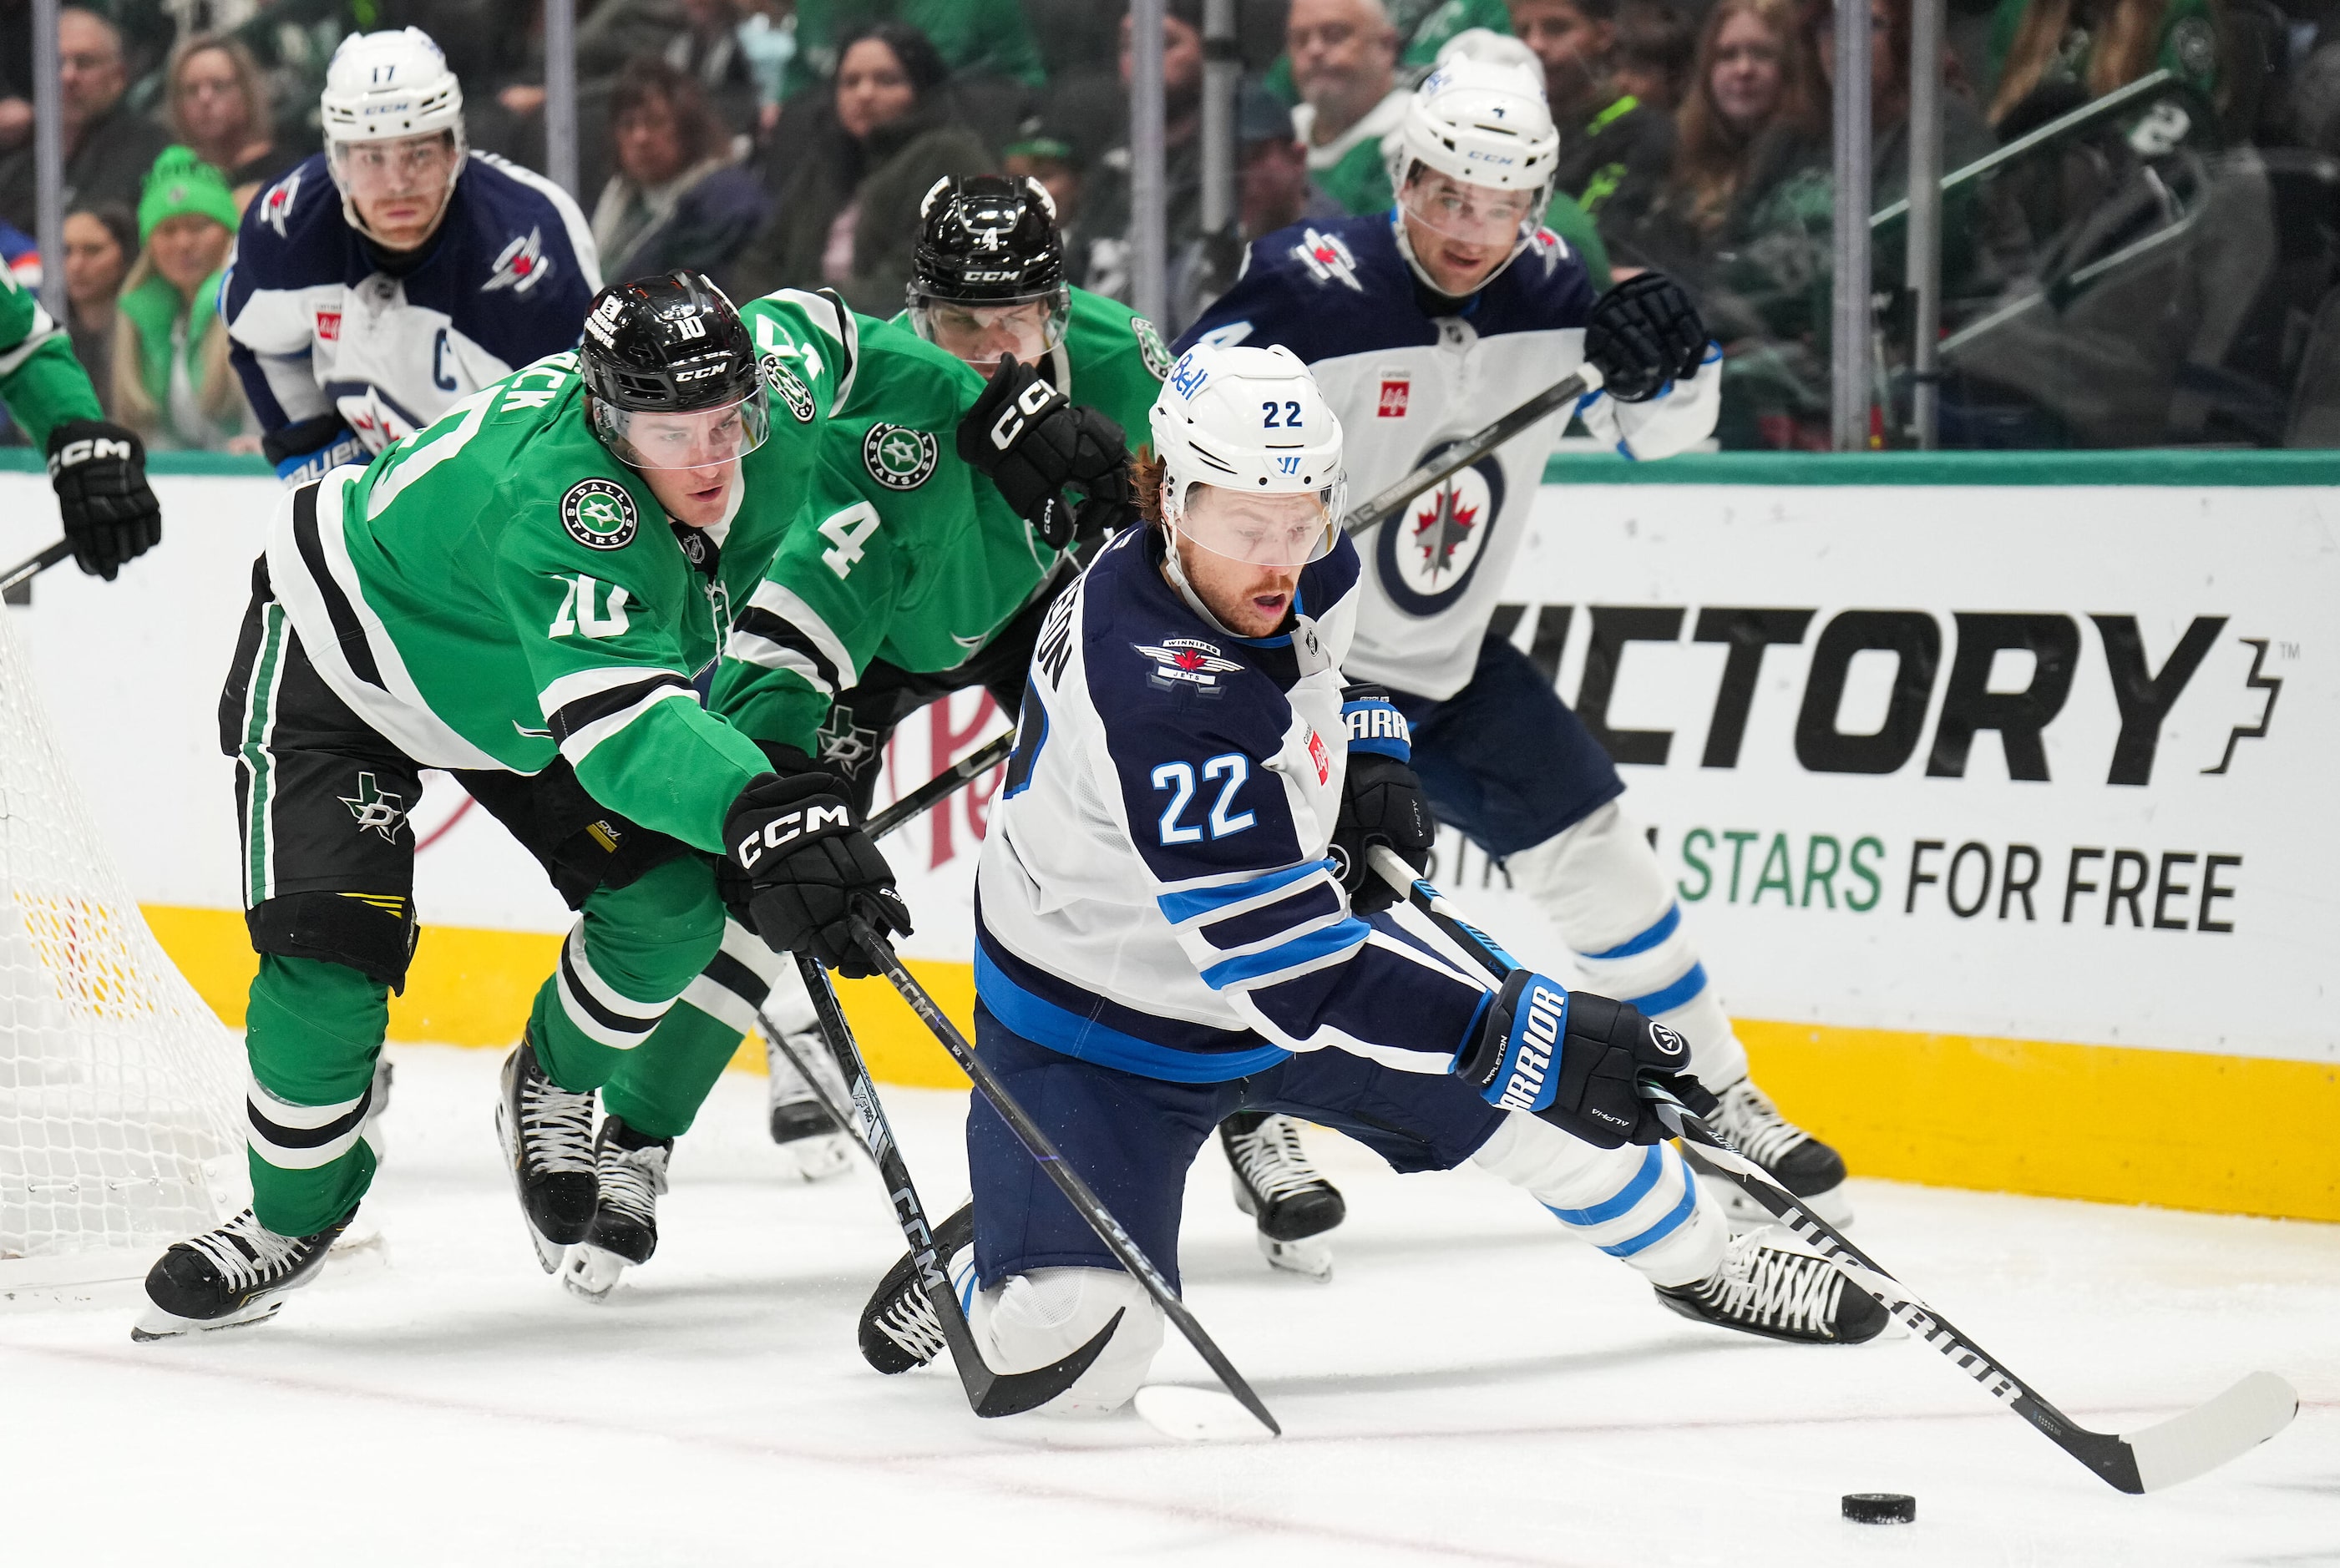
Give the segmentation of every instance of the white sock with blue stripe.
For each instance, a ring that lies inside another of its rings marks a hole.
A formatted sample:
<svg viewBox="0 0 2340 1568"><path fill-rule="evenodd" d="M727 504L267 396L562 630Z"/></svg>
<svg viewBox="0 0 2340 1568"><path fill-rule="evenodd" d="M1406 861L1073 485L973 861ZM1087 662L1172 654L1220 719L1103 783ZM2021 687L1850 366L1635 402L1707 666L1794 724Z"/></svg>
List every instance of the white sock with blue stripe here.
<svg viewBox="0 0 2340 1568"><path fill-rule="evenodd" d="M1526 1190L1572 1232L1662 1286L1683 1286L1707 1279L1720 1264L1729 1235L1723 1214L1671 1145L1600 1149L1525 1112L1512 1112L1472 1159Z"/></svg>
<svg viewBox="0 0 2340 1568"><path fill-rule="evenodd" d="M1692 1070L1708 1088L1720 1093L1748 1077L1748 1060L1691 943L1671 889L1644 835L1611 802L1546 842L1507 857L1505 866L1514 887L1531 895L1551 915L1572 948L1588 990L1630 1003L1684 1035L1692 1047Z"/></svg>

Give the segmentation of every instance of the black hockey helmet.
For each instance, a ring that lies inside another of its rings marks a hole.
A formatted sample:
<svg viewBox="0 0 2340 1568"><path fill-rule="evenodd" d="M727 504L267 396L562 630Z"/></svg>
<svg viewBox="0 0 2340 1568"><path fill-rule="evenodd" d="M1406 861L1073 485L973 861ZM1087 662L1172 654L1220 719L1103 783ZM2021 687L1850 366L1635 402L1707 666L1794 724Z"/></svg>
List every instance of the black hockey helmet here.
<svg viewBox="0 0 2340 1568"><path fill-rule="evenodd" d="M1026 339L1016 350L1021 358L1032 360L1061 340L1069 307L1063 242L1051 196L1031 177L946 176L930 188L922 202L920 232L914 256L914 276L906 291L912 321L919 335L967 358L996 359L1000 347L978 357L960 341L971 314L1035 303L1039 342Z"/></svg>
<svg viewBox="0 0 2340 1568"><path fill-rule="evenodd" d="M713 283L697 272L681 271L605 287L590 305L579 350L596 435L621 459L635 467L703 466L740 457L764 440L769 419L750 334L731 301ZM635 414L679 415L735 407L740 411L739 428L727 431L719 455L686 462L658 459L666 455L640 449L633 429Z"/></svg>

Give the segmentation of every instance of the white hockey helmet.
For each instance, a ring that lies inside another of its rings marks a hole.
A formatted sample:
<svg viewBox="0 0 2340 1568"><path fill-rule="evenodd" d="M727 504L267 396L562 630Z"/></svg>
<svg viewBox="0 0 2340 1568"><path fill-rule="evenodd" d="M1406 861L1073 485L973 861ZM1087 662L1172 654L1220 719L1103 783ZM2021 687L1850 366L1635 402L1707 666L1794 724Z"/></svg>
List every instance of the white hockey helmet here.
<svg viewBox="0 0 2340 1568"><path fill-rule="evenodd" d="M1399 186L1416 163L1469 183L1500 190L1541 192L1550 185L1561 143L1545 99L1542 73L1522 44L1478 28L1456 35L1441 52L1436 67L1421 82L1409 104L1393 153L1393 183Z"/></svg>
<svg viewBox="0 0 2340 1568"><path fill-rule="evenodd" d="M462 97L460 84L438 45L421 29L410 26L402 30L351 35L341 43L331 61L321 101L321 117L326 143L395 140L440 132L463 133Z"/></svg>
<svg viewBox="0 0 2340 1568"><path fill-rule="evenodd" d="M1327 555L1336 540L1345 499L1342 430L1337 418L1306 365L1287 348L1223 347L1205 343L1189 350L1172 368L1149 416L1154 451L1164 466L1161 512L1170 530L1216 554L1252 565L1296 567ZM1198 485L1226 492L1232 497L1311 498L1312 506L1263 508L1195 504Z"/></svg>

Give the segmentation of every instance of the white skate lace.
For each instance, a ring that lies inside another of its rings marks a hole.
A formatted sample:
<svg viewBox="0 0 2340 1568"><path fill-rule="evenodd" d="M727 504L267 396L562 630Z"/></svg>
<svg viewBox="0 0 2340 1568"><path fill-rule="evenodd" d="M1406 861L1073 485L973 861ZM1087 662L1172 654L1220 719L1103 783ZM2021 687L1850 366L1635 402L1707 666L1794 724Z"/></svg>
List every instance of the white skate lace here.
<svg viewBox="0 0 2340 1568"><path fill-rule="evenodd" d="M1842 1276L1820 1259L1765 1246L1754 1233L1732 1238L1719 1272L1698 1288L1698 1294L1722 1317L1816 1335L1833 1334L1833 1312L1843 1287Z"/></svg>
<svg viewBox="0 0 2340 1568"><path fill-rule="evenodd" d="M184 1244L212 1262L229 1288L239 1290L268 1282L298 1265L303 1254L302 1238L282 1236L261 1226L252 1209L246 1209L216 1230L193 1238Z"/></svg>
<svg viewBox="0 0 2340 1568"><path fill-rule="evenodd" d="M521 1088L521 1136L525 1157L534 1171L546 1174L594 1174L596 1167L593 1135L594 1099L591 1093L578 1094L566 1091L539 1070L524 1072Z"/></svg>
<svg viewBox="0 0 2340 1568"><path fill-rule="evenodd" d="M645 1226L655 1225L656 1198L668 1191L667 1168L670 1150L667 1145L654 1144L630 1151L612 1143L601 1149L598 1184L598 1202L603 1209L613 1210Z"/></svg>
<svg viewBox="0 0 2340 1568"><path fill-rule="evenodd" d="M1302 1147L1295 1119L1280 1114L1271 1116L1252 1132L1238 1134L1231 1139L1231 1152L1237 1173L1260 1198L1271 1202L1299 1192L1319 1189L1328 1185L1309 1161Z"/></svg>
<svg viewBox="0 0 2340 1568"><path fill-rule="evenodd" d="M937 1313L914 1277L897 1299L873 1321L878 1330L894 1345L922 1366L932 1362L947 1346Z"/></svg>
<svg viewBox="0 0 2340 1568"><path fill-rule="evenodd" d="M1782 1117L1770 1100L1751 1081L1744 1081L1721 1093L1717 1126L1741 1154L1769 1169L1800 1145L1811 1140L1809 1134Z"/></svg>

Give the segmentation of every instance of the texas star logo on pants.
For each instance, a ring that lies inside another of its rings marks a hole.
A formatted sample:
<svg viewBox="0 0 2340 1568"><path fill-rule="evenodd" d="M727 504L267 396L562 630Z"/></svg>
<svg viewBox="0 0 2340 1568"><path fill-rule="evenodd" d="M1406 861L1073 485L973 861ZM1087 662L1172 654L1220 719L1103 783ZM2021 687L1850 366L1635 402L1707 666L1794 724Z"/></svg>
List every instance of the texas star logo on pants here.
<svg viewBox="0 0 2340 1568"><path fill-rule="evenodd" d="M863 443L863 456L868 473L878 484L890 489L907 491L921 486L935 470L939 454L937 440L930 432L880 422L872 426Z"/></svg>
<svg viewBox="0 0 2340 1568"><path fill-rule="evenodd" d="M358 774L356 795L337 797L350 811L356 823L356 832L375 832L384 842L395 843L398 828L405 818L402 796L378 789L375 776L371 771Z"/></svg>

